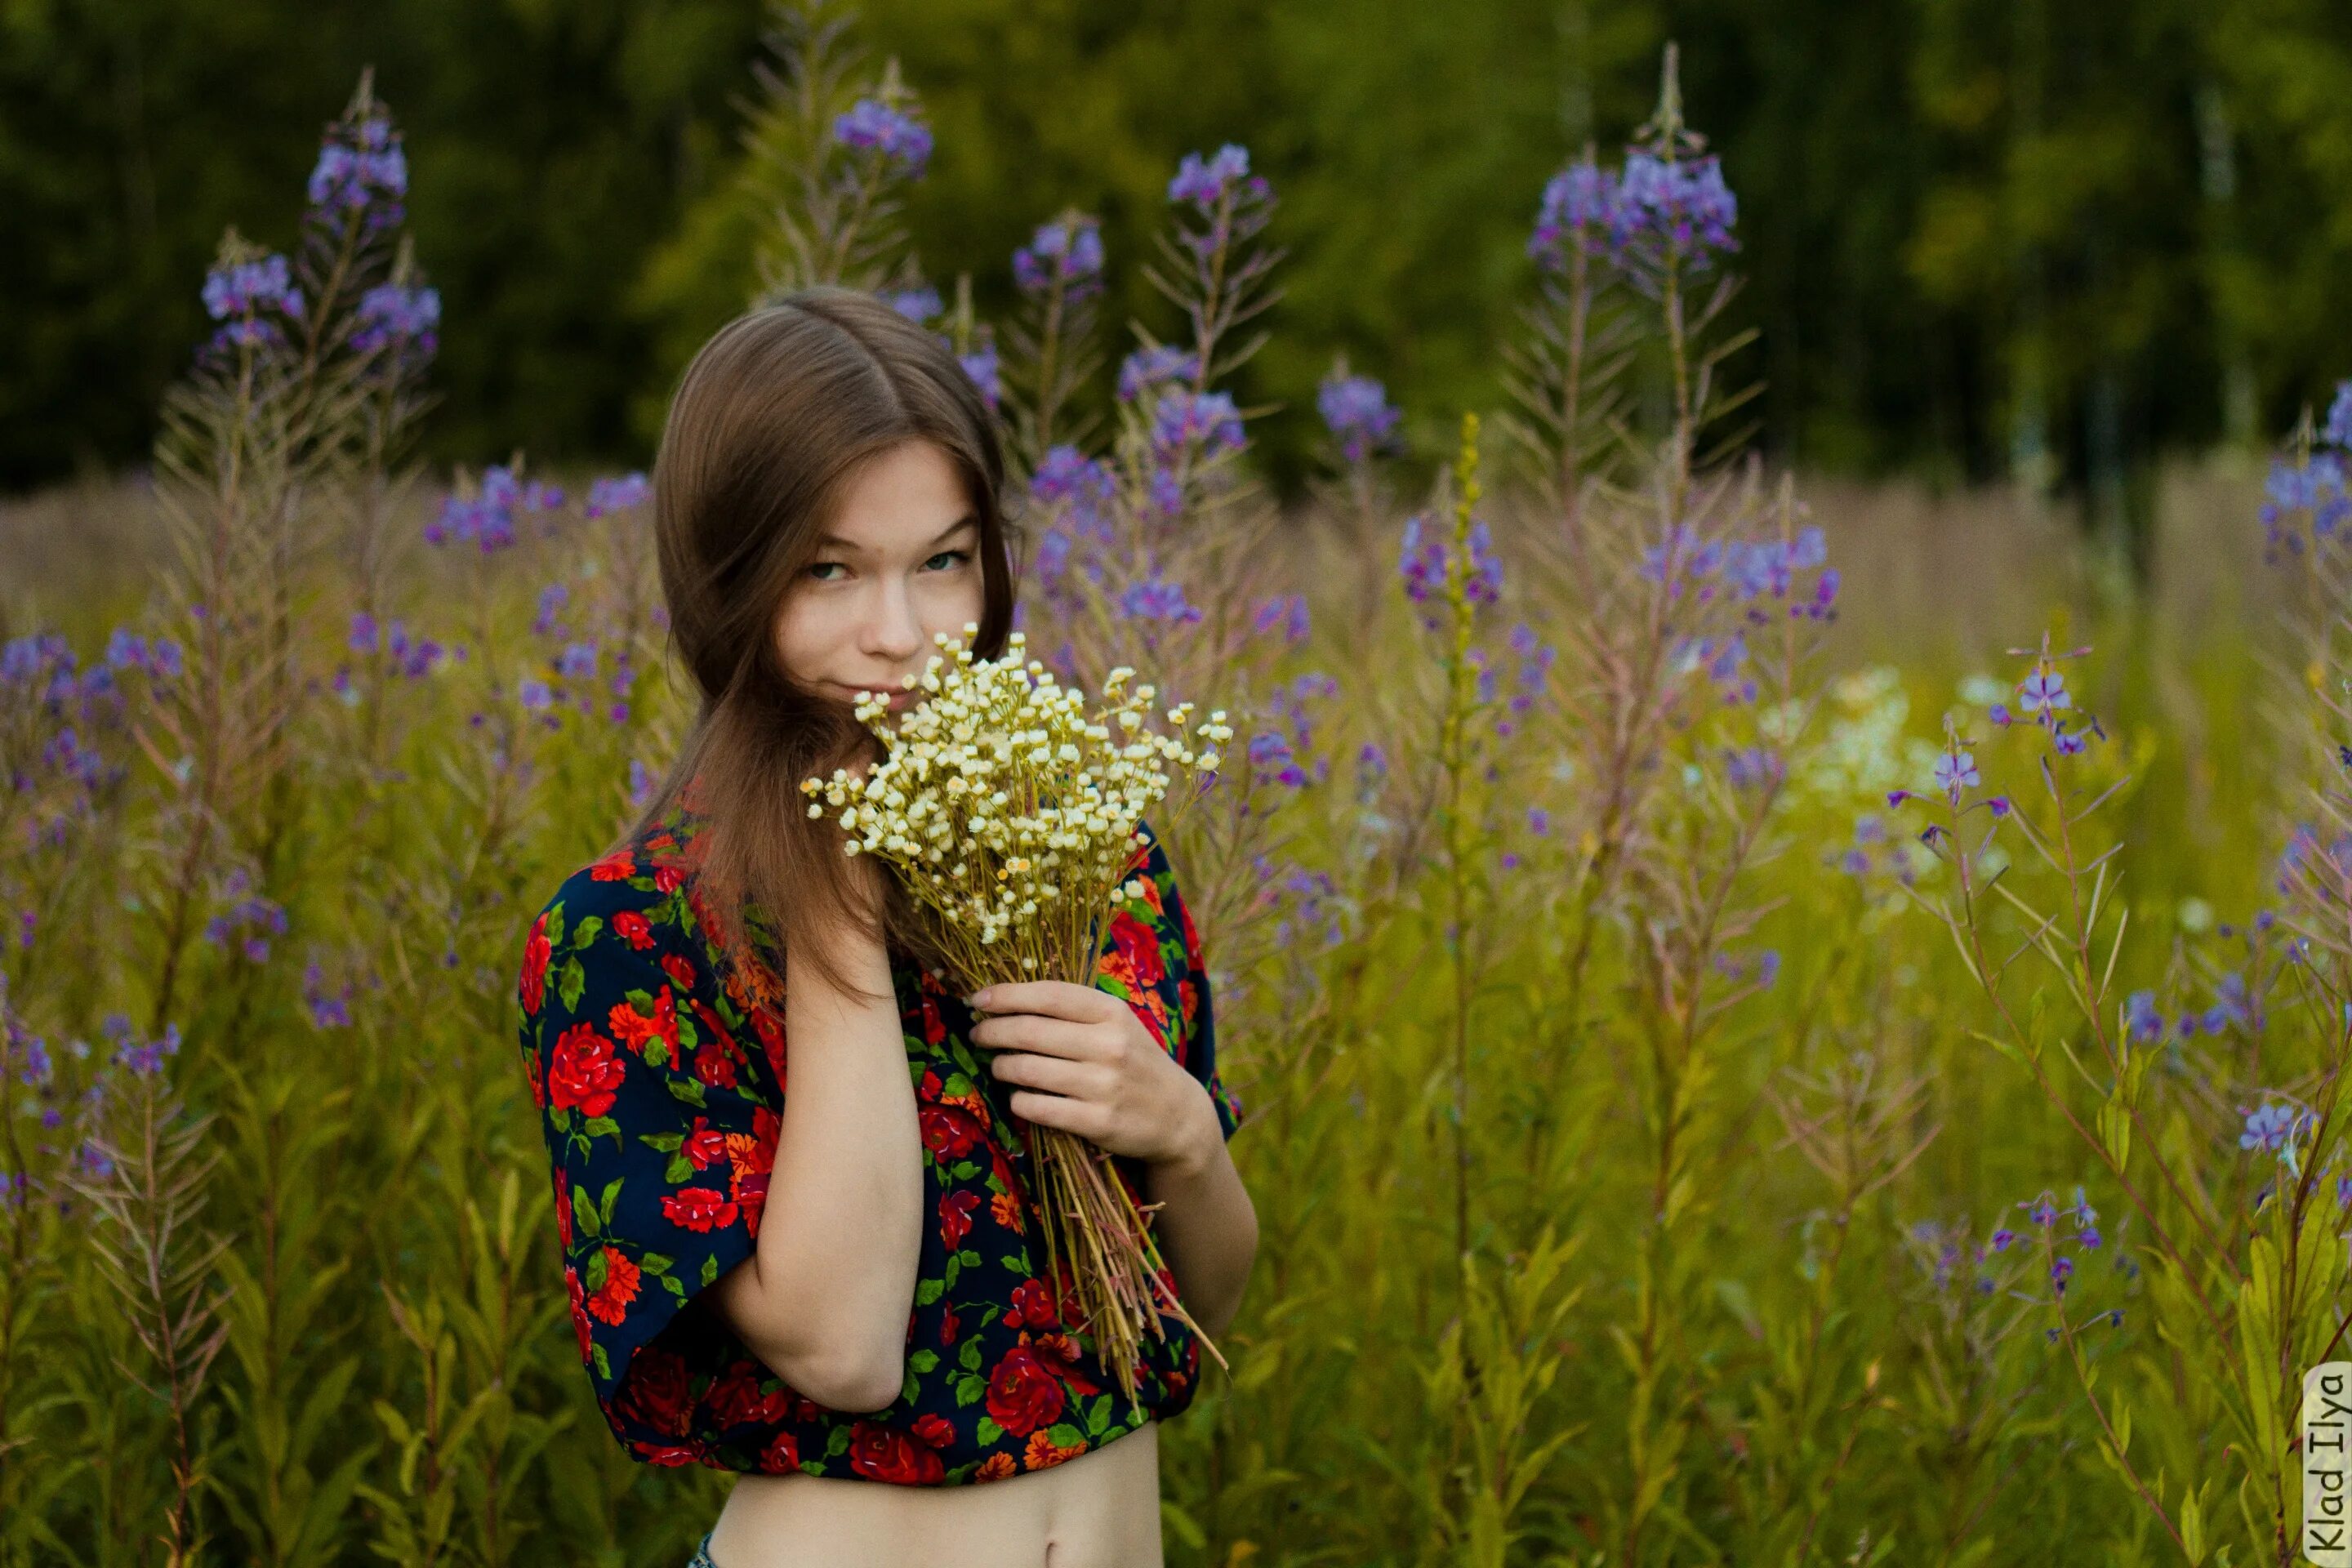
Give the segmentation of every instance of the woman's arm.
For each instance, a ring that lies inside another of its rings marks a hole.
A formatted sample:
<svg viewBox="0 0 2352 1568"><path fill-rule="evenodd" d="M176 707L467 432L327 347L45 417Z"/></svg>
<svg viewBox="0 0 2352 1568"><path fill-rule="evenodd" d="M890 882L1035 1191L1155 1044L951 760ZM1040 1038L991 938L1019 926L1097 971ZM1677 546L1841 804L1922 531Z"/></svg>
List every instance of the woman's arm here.
<svg viewBox="0 0 2352 1568"><path fill-rule="evenodd" d="M1238 1311L1257 1247L1258 1231L1254 1206L1236 1169L1205 1090L1187 1074L1185 1078L1205 1125L1194 1132L1192 1147L1148 1163L1144 1200L1160 1204L1153 1226L1187 1308L1201 1329L1213 1338L1227 1328Z"/></svg>
<svg viewBox="0 0 2352 1568"><path fill-rule="evenodd" d="M835 1410L878 1410L898 1397L904 1382L905 1341L919 1259L924 1185L917 1112L887 952L878 937L846 936L844 950L856 982L886 999L862 1002L807 973L793 973L785 990L789 1079L763 1218L752 1258L714 1281L711 1298L721 1316L756 1355L803 1394Z"/></svg>

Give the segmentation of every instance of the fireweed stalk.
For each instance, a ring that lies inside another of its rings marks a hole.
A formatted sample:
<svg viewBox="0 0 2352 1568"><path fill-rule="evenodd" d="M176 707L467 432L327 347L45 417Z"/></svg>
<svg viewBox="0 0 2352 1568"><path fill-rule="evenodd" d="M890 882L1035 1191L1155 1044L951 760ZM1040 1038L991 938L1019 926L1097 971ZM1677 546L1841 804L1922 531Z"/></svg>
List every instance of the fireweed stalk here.
<svg viewBox="0 0 2352 1568"><path fill-rule="evenodd" d="M1116 668L1104 680L1105 709L1089 713L1082 690L1063 689L1013 632L1002 659L975 661L969 644L978 624L966 623L965 641L936 637L943 651L907 684L928 695L889 727L887 695L862 695L856 714L889 748L869 773L803 780L813 818L834 807L849 854L873 854L892 868L919 906L936 916L962 989L1044 978L1092 985L1112 911L1127 908L1143 893L1131 873L1151 841L1136 828L1145 812L1171 798L1171 768L1198 778L1173 796L1168 819L1175 821L1217 769L1217 745L1232 738L1220 710L1197 730L1204 748L1188 744L1191 703L1166 711L1171 735L1149 728L1153 686L1127 687L1132 669ZM1078 1303L1084 1328L1131 1401L1145 1333L1164 1339L1163 1312L1201 1332L1182 1305L1134 1194L1105 1152L1061 1129L1025 1126L1049 1276Z"/></svg>
<svg viewBox="0 0 2352 1568"><path fill-rule="evenodd" d="M1814 707L1808 672L1840 583L1791 489L1706 443L1756 389L1723 386L1724 365L1754 334L1718 331L1738 280L1721 268L1738 207L1704 142L1684 123L1675 57L1667 52L1657 111L1612 173L1585 154L1548 186L1529 248L1546 276L1544 299L1513 362L1518 416L1508 424L1538 493L1558 514L1534 583L1564 641L1542 717L1569 789L1549 794L1565 841L1560 948L1544 956L1539 1079L1528 1095L1521 1181L1527 1213L1538 1216L1596 1131L1564 1140L1560 1090L1589 1037L1607 1042L1640 1098L1644 1217L1634 1232L1631 1320L1612 1330L1632 1379L1623 1402L1630 1497L1610 1506L1618 1553L1634 1562L1695 1430L1710 1424L1705 1369L1680 1352L1700 1313L1694 1243L1714 1207L1723 1154L1743 1113L1726 1088L1727 1027L1740 1005L1775 984L1779 954L1740 950L1769 907L1747 892ZM1670 421L1652 446L1636 445L1618 416L1618 378L1644 353L1675 389ZM1622 1027L1588 1016L1590 977L1621 970L1631 1004Z"/></svg>

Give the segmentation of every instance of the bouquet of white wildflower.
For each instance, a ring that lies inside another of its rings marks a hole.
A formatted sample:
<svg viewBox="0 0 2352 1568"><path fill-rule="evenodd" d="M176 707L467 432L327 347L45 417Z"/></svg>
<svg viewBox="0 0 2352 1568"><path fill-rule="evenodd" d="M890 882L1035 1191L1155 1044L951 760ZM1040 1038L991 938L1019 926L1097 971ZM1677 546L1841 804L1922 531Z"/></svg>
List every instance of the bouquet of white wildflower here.
<svg viewBox="0 0 2352 1568"><path fill-rule="evenodd" d="M834 807L850 854L871 853L895 868L916 901L935 912L961 988L1047 978L1092 985L1112 909L1142 891L1131 877L1138 852L1150 842L1135 829L1144 812L1170 797L1171 766L1204 779L1215 775L1218 745L1233 735L1220 709L1196 730L1202 750L1188 743L1192 703L1167 710L1168 734L1150 727L1150 684L1128 689L1132 668L1114 668L1104 681L1105 710L1090 715L1083 690L1061 686L1041 662L1024 659L1025 636L1013 631L1001 660L975 660L969 645L979 626L967 622L963 638L934 637L944 651L907 684L927 694L886 729L887 695L861 693L856 716L887 744L887 756L861 777L845 769L803 781L813 818ZM1210 1342L1162 1280L1162 1260L1146 1216L1099 1147L1058 1128L1027 1128L1034 1195L1056 1292L1065 1260L1083 1324L1131 1400L1144 1333L1164 1338L1161 1312L1171 1313ZM1200 791L1183 790L1170 811L1176 816Z"/></svg>

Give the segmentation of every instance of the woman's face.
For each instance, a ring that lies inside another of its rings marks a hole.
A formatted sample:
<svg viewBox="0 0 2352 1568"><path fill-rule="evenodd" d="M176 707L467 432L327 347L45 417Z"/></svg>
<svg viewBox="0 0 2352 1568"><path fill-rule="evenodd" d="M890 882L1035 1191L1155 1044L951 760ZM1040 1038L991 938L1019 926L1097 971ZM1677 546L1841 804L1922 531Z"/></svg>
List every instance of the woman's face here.
<svg viewBox="0 0 2352 1568"><path fill-rule="evenodd" d="M960 475L947 453L930 441L911 438L877 456L853 475L813 563L788 589L774 628L783 667L794 679L847 701L862 689L893 691L893 709L908 707L919 694L903 691L900 678L922 673L940 632L959 639L966 623L980 621L983 606L979 522Z"/></svg>

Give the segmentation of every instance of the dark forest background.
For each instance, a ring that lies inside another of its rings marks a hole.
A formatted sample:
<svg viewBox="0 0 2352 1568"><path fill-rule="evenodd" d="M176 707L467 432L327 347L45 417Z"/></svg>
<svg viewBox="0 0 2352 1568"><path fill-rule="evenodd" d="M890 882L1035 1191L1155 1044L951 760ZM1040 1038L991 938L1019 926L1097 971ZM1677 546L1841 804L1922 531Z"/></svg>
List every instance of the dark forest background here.
<svg viewBox="0 0 2352 1568"><path fill-rule="evenodd" d="M1738 195L1765 440L1776 458L1817 470L1962 481L2019 476L2073 490L2096 517L2132 520L2156 458L2265 444L2352 364L2352 5L2333 0L870 0L858 28L876 62L896 54L938 134L938 153L908 212L921 258L944 292L967 270L983 316L1008 305L1011 249L1068 203L1102 215L1115 279L1112 317L1170 325L1136 268L1180 155L1238 140L1283 197L1275 237L1291 247L1275 342L1242 382L1254 399L1286 406L1262 428L1276 479L1295 481L1312 435L1312 388L1337 353L1391 383L1427 450L1442 445L1458 409L1498 401L1496 345L1534 280L1523 247L1544 179L1589 138L1610 156L1653 105L1663 44L1679 43L1688 119L1712 139ZM676 369L747 296L752 266L736 178L764 16L759 0L7 0L0 5L0 491L142 462L157 401L205 331L197 289L224 225L276 247L290 240L318 135L367 65L406 136L418 256L446 310L429 449L439 459L644 460Z"/></svg>

